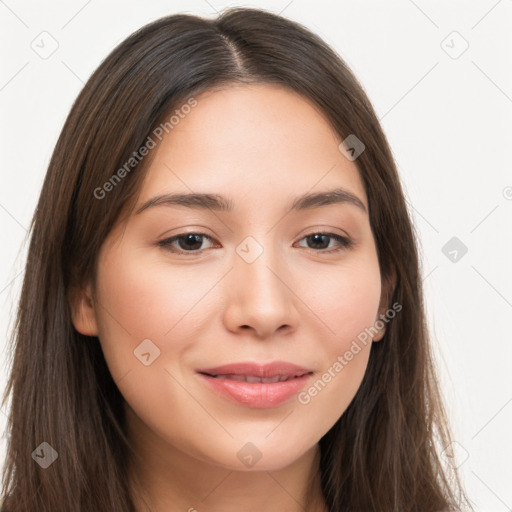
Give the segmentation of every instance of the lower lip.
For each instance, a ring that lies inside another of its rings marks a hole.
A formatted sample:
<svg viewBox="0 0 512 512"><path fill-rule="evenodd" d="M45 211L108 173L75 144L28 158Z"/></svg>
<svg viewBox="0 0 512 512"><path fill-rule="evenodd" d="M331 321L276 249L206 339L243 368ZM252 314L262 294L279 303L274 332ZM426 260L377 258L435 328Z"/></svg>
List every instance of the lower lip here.
<svg viewBox="0 0 512 512"><path fill-rule="evenodd" d="M306 383L313 374L308 374L282 382L268 383L251 383L212 377L199 373L198 375L203 378L209 386L219 393L248 407L255 408L269 408L277 406L285 402L302 390Z"/></svg>

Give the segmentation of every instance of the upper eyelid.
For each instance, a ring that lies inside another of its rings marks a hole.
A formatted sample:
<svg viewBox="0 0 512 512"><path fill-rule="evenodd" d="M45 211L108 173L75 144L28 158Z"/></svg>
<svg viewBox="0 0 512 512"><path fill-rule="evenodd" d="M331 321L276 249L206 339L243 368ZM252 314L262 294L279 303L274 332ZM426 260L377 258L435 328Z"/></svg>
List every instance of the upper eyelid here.
<svg viewBox="0 0 512 512"><path fill-rule="evenodd" d="M214 237L206 233L195 231L191 231L189 232L185 232L165 238L158 243L170 241L174 241L177 239L184 237L188 235L198 235L207 238L212 241L216 241ZM345 234L341 234L325 230L317 229L319 230L314 230L302 235L299 241L306 237L310 236L314 234L335 235L339 236L344 238L351 239L351 237Z"/></svg>

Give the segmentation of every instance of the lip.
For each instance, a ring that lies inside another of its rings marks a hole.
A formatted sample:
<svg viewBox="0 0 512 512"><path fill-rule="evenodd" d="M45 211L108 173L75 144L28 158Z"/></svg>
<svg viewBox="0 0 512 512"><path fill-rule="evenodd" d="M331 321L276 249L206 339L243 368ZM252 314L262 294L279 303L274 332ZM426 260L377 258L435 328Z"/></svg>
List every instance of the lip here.
<svg viewBox="0 0 512 512"><path fill-rule="evenodd" d="M304 388L308 380L312 377L311 373L282 382L268 383L251 383L212 377L205 374L199 373L200 378L204 380L210 388L222 395L250 408L268 408L275 407L285 402Z"/></svg>
<svg viewBox="0 0 512 512"><path fill-rule="evenodd" d="M283 361L275 361L267 364L260 364L252 362L240 362L223 365L215 367L195 370L199 373L206 373L212 375L249 375L264 378L273 377L277 375L290 376L288 377L299 376L313 371L307 368Z"/></svg>
<svg viewBox="0 0 512 512"><path fill-rule="evenodd" d="M268 408L275 407L286 402L299 392L307 383L313 375L313 371L293 364L280 361L277 361L269 364L263 365L252 363L238 363L197 370L199 377L215 392L250 408ZM211 374L224 375L250 375L264 378L279 375L289 376L290 380L271 383L238 381L225 378L212 377Z"/></svg>

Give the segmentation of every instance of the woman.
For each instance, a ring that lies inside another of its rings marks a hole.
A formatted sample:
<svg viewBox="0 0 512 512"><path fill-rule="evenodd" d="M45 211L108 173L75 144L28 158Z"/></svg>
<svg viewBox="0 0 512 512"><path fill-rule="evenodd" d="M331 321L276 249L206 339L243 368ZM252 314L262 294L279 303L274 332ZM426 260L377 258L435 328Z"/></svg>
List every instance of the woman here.
<svg viewBox="0 0 512 512"><path fill-rule="evenodd" d="M4 400L11 394L10 433L4 479L5 511L115 511L240 510L426 512L457 510L467 501L449 457L443 464L441 453L451 442L432 362L425 319L416 242L392 155L373 109L361 86L342 60L323 41L298 24L267 12L237 7L209 20L189 15L173 15L148 24L121 43L90 78L72 108L54 151L31 227L32 234L13 342L15 358Z"/></svg>

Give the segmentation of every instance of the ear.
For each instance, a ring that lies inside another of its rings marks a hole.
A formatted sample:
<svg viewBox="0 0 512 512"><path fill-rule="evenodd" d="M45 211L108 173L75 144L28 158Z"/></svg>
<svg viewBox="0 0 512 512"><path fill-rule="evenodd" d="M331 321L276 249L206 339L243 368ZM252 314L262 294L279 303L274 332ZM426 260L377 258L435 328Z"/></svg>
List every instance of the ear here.
<svg viewBox="0 0 512 512"><path fill-rule="evenodd" d="M69 302L70 302L72 322L76 330L82 334L89 336L98 336L98 327L95 308L95 302L92 293L92 287L89 282L84 288L79 288L73 285L70 289Z"/></svg>
<svg viewBox="0 0 512 512"><path fill-rule="evenodd" d="M381 291L381 295L378 314L376 321L379 320L384 324L383 328L373 337L372 341L376 342L380 341L383 337L386 331L386 322L381 319L380 315L384 315L386 311L390 308L390 301L396 286L396 275L393 269L393 274L389 277L383 280Z"/></svg>

